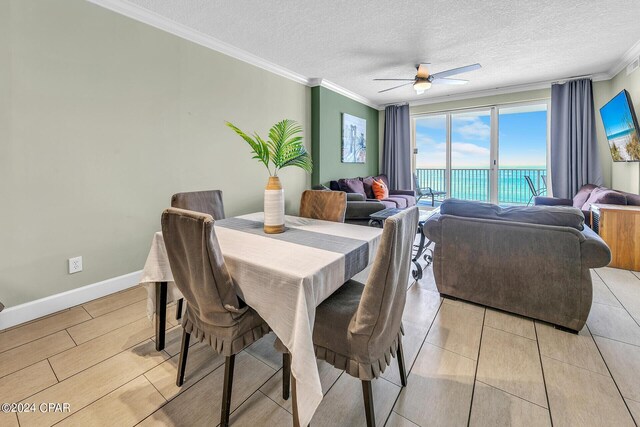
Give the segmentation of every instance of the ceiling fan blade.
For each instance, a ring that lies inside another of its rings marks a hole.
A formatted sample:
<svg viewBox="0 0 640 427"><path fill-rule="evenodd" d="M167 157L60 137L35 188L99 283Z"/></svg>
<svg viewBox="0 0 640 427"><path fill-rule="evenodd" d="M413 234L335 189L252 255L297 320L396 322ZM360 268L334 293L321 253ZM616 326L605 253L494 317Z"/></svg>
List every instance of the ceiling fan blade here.
<svg viewBox="0 0 640 427"><path fill-rule="evenodd" d="M431 65L428 63L422 63L417 65L417 77L427 78L429 76L429 72L427 68L427 65Z"/></svg>
<svg viewBox="0 0 640 427"><path fill-rule="evenodd" d="M478 63L471 65L460 67L433 74L432 75L435 79L447 77L467 72L479 69L481 68L481 65Z"/></svg>
<svg viewBox="0 0 640 427"><path fill-rule="evenodd" d="M413 80L412 82L402 84L402 85L397 86L382 90L377 93L381 93L389 91L405 86L411 85L413 84Z"/></svg>
<svg viewBox="0 0 640 427"><path fill-rule="evenodd" d="M414 81L414 79L412 78L404 78L400 79L372 79L375 81Z"/></svg>
<svg viewBox="0 0 640 427"><path fill-rule="evenodd" d="M439 78L433 78L435 79L431 82L434 84L456 85L462 85L468 83L468 80L459 79Z"/></svg>

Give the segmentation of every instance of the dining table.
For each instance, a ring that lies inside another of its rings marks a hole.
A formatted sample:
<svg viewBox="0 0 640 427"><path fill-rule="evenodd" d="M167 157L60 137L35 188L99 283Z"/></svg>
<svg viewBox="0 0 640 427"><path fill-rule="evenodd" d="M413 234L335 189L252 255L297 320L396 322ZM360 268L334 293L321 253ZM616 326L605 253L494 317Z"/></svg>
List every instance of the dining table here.
<svg viewBox="0 0 640 427"><path fill-rule="evenodd" d="M367 267L373 260L379 244L382 230L378 228L285 215L285 232L278 234L268 234L263 231L264 213L258 212L215 221L215 232L226 264L240 297L262 317L291 354L291 368L293 391L294 425L308 426L323 396L313 342L313 329L316 307L346 282ZM161 350L164 346L164 339L167 303L183 297L174 282L161 232L155 232L141 279L148 292L147 312L150 317L156 317L156 347Z"/></svg>

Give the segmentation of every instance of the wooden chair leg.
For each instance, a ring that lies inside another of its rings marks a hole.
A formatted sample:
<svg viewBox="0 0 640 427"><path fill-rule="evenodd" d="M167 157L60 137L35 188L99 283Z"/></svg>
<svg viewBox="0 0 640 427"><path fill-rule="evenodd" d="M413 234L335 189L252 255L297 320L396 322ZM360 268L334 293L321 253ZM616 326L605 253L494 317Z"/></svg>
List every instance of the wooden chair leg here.
<svg viewBox="0 0 640 427"><path fill-rule="evenodd" d="M175 316L176 320L180 320L182 315L183 307L183 303L184 299L182 298L181 298L177 300L176 309L176 314Z"/></svg>
<svg viewBox="0 0 640 427"><path fill-rule="evenodd" d="M372 389L371 381L367 381L363 380L362 383L366 419L367 423L367 427L375 427L375 417L373 396Z"/></svg>
<svg viewBox="0 0 640 427"><path fill-rule="evenodd" d="M290 391L291 369L291 353L283 353L283 383L282 396L284 400L288 400L290 396Z"/></svg>
<svg viewBox="0 0 640 427"><path fill-rule="evenodd" d="M230 411L234 369L235 355L227 356L225 362L224 382L224 386L222 399L221 416L220 423L221 427L228 427L229 423L229 419Z"/></svg>
<svg viewBox="0 0 640 427"><path fill-rule="evenodd" d="M398 363L399 371L401 382L402 387L407 387L407 376L406 372L402 342L400 337L398 345L396 356Z"/></svg>
<svg viewBox="0 0 640 427"><path fill-rule="evenodd" d="M163 350L165 345L166 310L167 296L167 282L155 282L156 300L156 314L155 318L156 340L156 350L159 351Z"/></svg>
<svg viewBox="0 0 640 427"><path fill-rule="evenodd" d="M183 384L185 375L186 365L188 353L190 338L190 334L183 329L181 348L179 360L178 364L178 368L176 384L180 388Z"/></svg>

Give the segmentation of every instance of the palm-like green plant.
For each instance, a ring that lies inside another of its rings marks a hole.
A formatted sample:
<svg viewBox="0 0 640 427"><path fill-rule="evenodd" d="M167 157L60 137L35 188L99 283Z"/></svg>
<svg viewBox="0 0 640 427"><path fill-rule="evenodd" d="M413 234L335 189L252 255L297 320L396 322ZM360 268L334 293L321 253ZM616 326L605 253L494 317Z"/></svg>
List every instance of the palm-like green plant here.
<svg viewBox="0 0 640 427"><path fill-rule="evenodd" d="M270 176L277 176L279 170L285 167L292 166L300 167L310 174L312 170L312 160L310 155L305 148L301 134L303 129L293 120L285 119L272 126L269 132L268 140L264 140L255 132L253 137L248 135L230 122L225 124L233 130L251 146L254 157L266 166ZM273 173L270 166L273 165Z"/></svg>

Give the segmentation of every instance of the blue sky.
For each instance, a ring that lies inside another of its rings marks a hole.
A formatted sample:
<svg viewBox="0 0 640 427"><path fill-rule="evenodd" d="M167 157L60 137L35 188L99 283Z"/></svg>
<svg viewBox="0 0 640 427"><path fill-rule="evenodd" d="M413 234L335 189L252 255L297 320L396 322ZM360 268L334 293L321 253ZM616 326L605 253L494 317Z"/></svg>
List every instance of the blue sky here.
<svg viewBox="0 0 640 427"><path fill-rule="evenodd" d="M542 167L546 164L546 140L547 136L546 119L546 111L532 111L507 113L509 109L504 109L499 116L499 136L500 150L499 155L501 169L515 166ZM488 168L490 164L490 117L488 109L486 112L458 113L452 115L452 168ZM444 168L446 151L446 122L445 115L420 118L416 122L416 141L418 149L417 168Z"/></svg>
<svg viewBox="0 0 640 427"><path fill-rule="evenodd" d="M625 93L621 92L602 108L600 111L605 129L608 138L613 135L629 130L633 125L631 118L631 114Z"/></svg>

